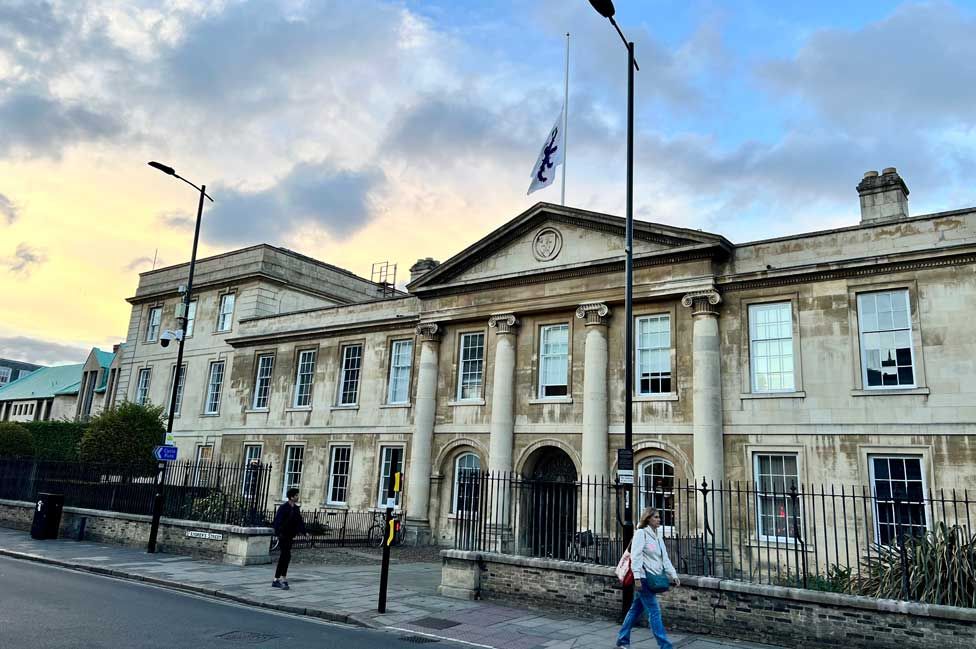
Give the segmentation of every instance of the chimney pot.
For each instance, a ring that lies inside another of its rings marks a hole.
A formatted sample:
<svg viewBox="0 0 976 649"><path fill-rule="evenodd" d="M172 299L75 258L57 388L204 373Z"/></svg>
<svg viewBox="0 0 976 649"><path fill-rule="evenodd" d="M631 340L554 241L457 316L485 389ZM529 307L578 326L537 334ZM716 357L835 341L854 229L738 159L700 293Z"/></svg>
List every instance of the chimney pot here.
<svg viewBox="0 0 976 649"><path fill-rule="evenodd" d="M857 186L860 202L862 224L868 224L905 218L909 217L908 202L909 189L894 167L886 167L880 177L877 171L867 171Z"/></svg>
<svg viewBox="0 0 976 649"><path fill-rule="evenodd" d="M425 257L427 258L418 259L416 263L411 266L409 270L410 274L410 283L414 282L424 275L440 265L439 261L435 260L431 257Z"/></svg>

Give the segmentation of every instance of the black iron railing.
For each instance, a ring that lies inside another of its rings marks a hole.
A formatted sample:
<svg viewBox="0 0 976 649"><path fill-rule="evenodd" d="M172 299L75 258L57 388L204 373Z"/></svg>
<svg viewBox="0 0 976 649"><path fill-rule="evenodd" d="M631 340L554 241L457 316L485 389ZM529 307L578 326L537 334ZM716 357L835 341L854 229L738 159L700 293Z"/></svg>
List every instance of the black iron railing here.
<svg viewBox="0 0 976 649"><path fill-rule="evenodd" d="M566 482L530 480L516 474L475 473L459 479L457 503L464 503L464 511L453 512L455 548L615 565L623 552L619 521L624 495L634 497L636 515L650 505L661 511L664 538L673 564L680 573L840 592L864 593L865 584L893 572L903 582L894 596L909 600L927 575L908 564L923 563L923 552L946 553L922 546L956 534L959 540L946 543L951 547L969 543L960 553L959 575L931 575L932 579L965 581L966 571L976 570L976 495L966 490L947 490L880 493L866 486L851 487L773 483L658 481L654 487L622 487L606 479L588 479Z"/></svg>
<svg viewBox="0 0 976 649"><path fill-rule="evenodd" d="M380 547L387 534L387 528L385 522L385 510L354 511L343 509L322 508L318 509L302 510L302 517L305 524L306 534L294 537L293 548L334 547ZM395 531L394 544L401 542L405 531L405 511L395 511L393 516ZM273 521L275 509L268 509L264 515L267 521ZM272 549L277 546L273 542Z"/></svg>
<svg viewBox="0 0 976 649"><path fill-rule="evenodd" d="M154 464L112 464L18 460L0 460L0 498L33 502L39 493L49 492L65 495L65 506L70 506L134 514L151 514L157 471ZM239 525L264 525L264 514L267 507L271 466L259 464L228 464L216 462L169 462L164 474L164 517Z"/></svg>

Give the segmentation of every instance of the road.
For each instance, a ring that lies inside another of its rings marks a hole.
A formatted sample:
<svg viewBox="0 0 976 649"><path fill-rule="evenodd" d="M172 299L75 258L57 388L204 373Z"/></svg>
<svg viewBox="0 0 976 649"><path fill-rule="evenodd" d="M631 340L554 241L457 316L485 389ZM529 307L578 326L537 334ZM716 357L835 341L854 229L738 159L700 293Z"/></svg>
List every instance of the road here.
<svg viewBox="0 0 976 649"><path fill-rule="evenodd" d="M0 649L185 649L224 649L247 648L272 649L374 649L405 649L418 646L415 642L404 641L405 635L345 626L228 603L142 584L71 571L30 562L0 557ZM442 640L430 645L447 648L462 646Z"/></svg>

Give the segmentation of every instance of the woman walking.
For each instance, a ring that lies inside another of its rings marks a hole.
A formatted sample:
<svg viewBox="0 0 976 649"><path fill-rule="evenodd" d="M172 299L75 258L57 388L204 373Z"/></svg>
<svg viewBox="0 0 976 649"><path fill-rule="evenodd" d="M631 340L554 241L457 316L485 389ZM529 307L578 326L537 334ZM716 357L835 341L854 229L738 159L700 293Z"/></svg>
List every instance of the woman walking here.
<svg viewBox="0 0 976 649"><path fill-rule="evenodd" d="M289 590L287 572L291 558L291 548L295 536L306 534L306 530L298 503L299 489L290 487L287 491L287 501L280 505L276 513L273 524L275 533L279 540L280 554L276 568L275 577L271 587Z"/></svg>
<svg viewBox="0 0 976 649"><path fill-rule="evenodd" d="M631 556L631 567L634 578L634 599L617 637L616 648L629 648L631 631L642 611L646 610L650 628L656 639L660 649L672 649L672 645L668 638L663 624L660 607L649 581L668 581L675 586L680 586L680 581L670 560L663 540L660 535L661 517L657 508L646 508L642 513L637 529L634 534L630 550Z"/></svg>

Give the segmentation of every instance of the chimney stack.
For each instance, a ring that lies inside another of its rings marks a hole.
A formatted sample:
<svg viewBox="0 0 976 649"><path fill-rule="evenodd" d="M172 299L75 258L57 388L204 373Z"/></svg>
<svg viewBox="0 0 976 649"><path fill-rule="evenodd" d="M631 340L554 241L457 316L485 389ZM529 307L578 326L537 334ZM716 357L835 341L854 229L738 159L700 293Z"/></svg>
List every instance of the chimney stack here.
<svg viewBox="0 0 976 649"><path fill-rule="evenodd" d="M894 167L884 168L880 175L875 171L867 171L857 186L860 200L861 218L861 224L869 224L909 217L908 202L909 189Z"/></svg>
<svg viewBox="0 0 976 649"><path fill-rule="evenodd" d="M422 259L418 259L416 263L410 267L410 282L413 282L440 265L440 262L430 257Z"/></svg>

